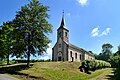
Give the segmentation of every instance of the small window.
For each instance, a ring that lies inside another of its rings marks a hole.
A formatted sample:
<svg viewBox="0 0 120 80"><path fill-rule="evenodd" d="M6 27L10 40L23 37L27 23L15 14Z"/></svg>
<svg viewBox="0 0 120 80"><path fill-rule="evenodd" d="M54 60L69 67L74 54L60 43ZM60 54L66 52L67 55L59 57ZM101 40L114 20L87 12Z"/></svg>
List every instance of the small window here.
<svg viewBox="0 0 120 80"><path fill-rule="evenodd" d="M70 51L70 57L72 57L72 51Z"/></svg>
<svg viewBox="0 0 120 80"><path fill-rule="evenodd" d="M67 32L65 32L65 36L67 37Z"/></svg>
<svg viewBox="0 0 120 80"><path fill-rule="evenodd" d="M59 49L61 46L61 44L59 44Z"/></svg>
<svg viewBox="0 0 120 80"><path fill-rule="evenodd" d="M75 53L75 59L77 59L77 53Z"/></svg>
<svg viewBox="0 0 120 80"><path fill-rule="evenodd" d="M61 32L59 32L59 36L61 37Z"/></svg>
<svg viewBox="0 0 120 80"><path fill-rule="evenodd" d="M80 55L80 61L81 59L81 53Z"/></svg>

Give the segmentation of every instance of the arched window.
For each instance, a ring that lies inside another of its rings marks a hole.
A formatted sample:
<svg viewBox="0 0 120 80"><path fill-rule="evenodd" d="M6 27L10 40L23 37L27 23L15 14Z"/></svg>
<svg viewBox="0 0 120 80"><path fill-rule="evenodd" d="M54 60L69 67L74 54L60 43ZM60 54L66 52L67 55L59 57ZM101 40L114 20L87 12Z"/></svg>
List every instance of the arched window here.
<svg viewBox="0 0 120 80"><path fill-rule="evenodd" d="M80 55L80 61L82 58L81 53Z"/></svg>
<svg viewBox="0 0 120 80"><path fill-rule="evenodd" d="M75 59L77 59L77 53L75 53Z"/></svg>
<svg viewBox="0 0 120 80"><path fill-rule="evenodd" d="M72 57L72 51L70 51L70 57Z"/></svg>
<svg viewBox="0 0 120 80"><path fill-rule="evenodd" d="M67 37L67 32L65 32L65 36Z"/></svg>

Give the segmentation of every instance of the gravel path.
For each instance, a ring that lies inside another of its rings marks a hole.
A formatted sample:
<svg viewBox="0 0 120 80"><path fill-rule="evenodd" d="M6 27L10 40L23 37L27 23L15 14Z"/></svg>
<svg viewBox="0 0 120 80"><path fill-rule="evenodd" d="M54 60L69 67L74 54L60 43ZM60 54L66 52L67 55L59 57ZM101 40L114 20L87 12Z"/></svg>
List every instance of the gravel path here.
<svg viewBox="0 0 120 80"><path fill-rule="evenodd" d="M10 75L0 73L0 80L19 80L19 79L9 76Z"/></svg>

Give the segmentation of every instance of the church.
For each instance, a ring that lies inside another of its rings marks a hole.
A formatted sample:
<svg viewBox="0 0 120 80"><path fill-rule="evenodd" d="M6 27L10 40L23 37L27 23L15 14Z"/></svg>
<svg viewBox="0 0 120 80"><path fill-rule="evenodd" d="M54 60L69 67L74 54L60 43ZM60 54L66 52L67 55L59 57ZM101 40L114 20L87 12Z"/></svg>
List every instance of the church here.
<svg viewBox="0 0 120 80"><path fill-rule="evenodd" d="M88 59L94 59L94 58L93 54L92 54L84 49L81 48L75 45L70 43L69 40L69 31L66 26L64 16L64 14L63 14L61 22L59 28L57 30L57 41L53 48L52 49L52 61L80 61L78 62Z"/></svg>

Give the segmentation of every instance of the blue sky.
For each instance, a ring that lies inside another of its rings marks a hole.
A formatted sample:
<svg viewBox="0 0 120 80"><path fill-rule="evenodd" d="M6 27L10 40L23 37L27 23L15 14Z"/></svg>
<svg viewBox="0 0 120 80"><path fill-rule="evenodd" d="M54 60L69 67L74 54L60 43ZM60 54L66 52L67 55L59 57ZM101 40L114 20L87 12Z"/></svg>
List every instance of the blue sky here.
<svg viewBox="0 0 120 80"><path fill-rule="evenodd" d="M49 37L52 41L51 45L50 43L50 47L47 51L48 54L46 54L42 56L36 57L36 59L46 59L51 58L51 49L54 45L56 42L57 37L56 32L58 27L59 27L62 15L62 11L64 10L65 19L67 27L68 28L70 33L69 34L70 43L74 44L89 51L90 50L97 54L101 52L102 49L101 48L102 44L106 43L110 43L114 46L112 50L114 52L116 52L117 48L117 47L120 43L120 20L120 0L40 0L43 4L50 7L49 10L50 10L48 13L50 16L49 22L53 25L53 32ZM28 0L0 0L0 25L2 25L2 23L6 21L11 20L15 17L16 11L17 11L21 8L20 7L28 3Z"/></svg>

